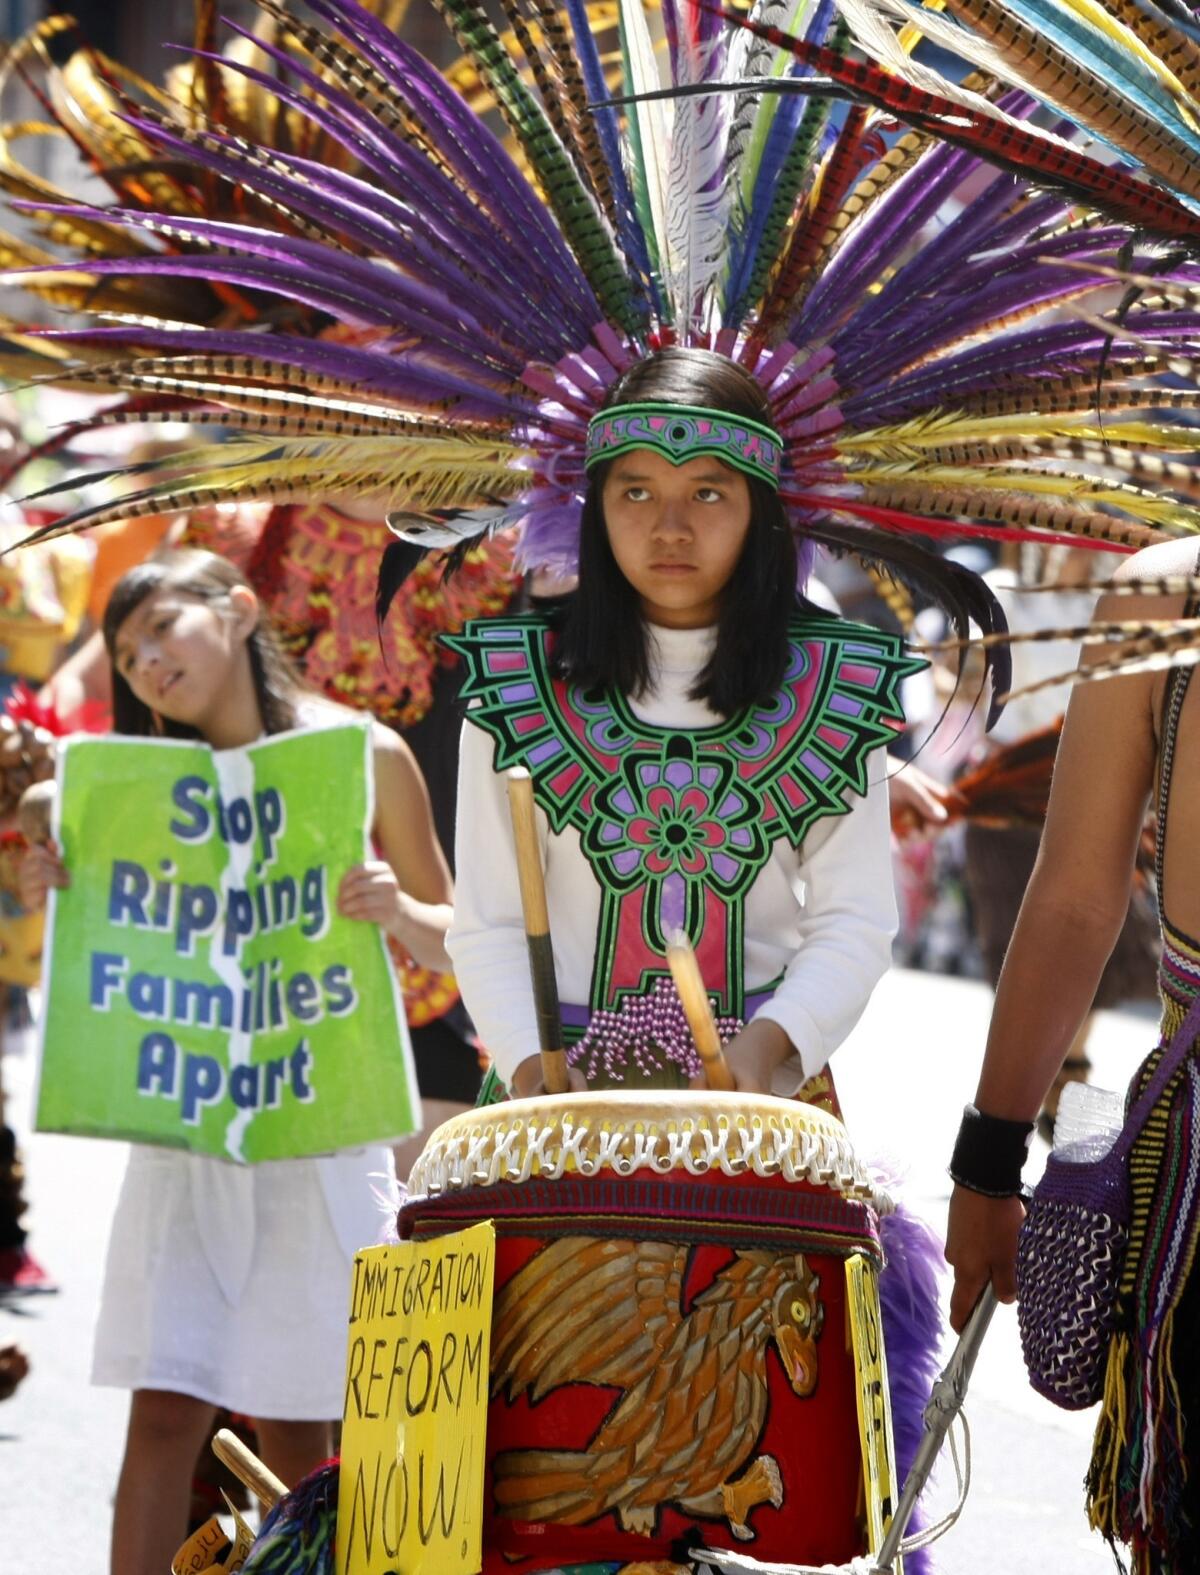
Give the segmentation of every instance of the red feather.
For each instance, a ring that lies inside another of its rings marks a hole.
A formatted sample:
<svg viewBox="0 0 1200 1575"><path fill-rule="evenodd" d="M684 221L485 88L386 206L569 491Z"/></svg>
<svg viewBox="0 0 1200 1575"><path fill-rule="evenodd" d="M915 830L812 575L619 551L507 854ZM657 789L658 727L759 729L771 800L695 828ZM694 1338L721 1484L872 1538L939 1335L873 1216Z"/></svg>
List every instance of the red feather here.
<svg viewBox="0 0 1200 1575"><path fill-rule="evenodd" d="M886 529L905 534L921 534L931 537L951 538L980 537L988 539L1077 547L1081 545L1080 537L1062 533L978 523L937 519L848 499L781 489L779 496L784 503L820 514L849 514ZM1086 544L1089 549L1127 554L1135 551L1134 547L1089 537Z"/></svg>
<svg viewBox="0 0 1200 1575"><path fill-rule="evenodd" d="M1045 820L1055 759L1062 728L1062 717L1048 727L1027 735L996 751L980 766L955 781L953 790L959 800L950 809L951 819L966 818L983 824L1000 825L1020 824L1040 827Z"/></svg>
<svg viewBox="0 0 1200 1575"><path fill-rule="evenodd" d="M823 172L818 199L811 213L800 220L793 234L778 277L761 314L759 332L767 334L783 317L792 315L795 298L803 284L805 274L817 254L826 232L862 170L879 152L872 139L865 138L870 113L863 106L852 107Z"/></svg>

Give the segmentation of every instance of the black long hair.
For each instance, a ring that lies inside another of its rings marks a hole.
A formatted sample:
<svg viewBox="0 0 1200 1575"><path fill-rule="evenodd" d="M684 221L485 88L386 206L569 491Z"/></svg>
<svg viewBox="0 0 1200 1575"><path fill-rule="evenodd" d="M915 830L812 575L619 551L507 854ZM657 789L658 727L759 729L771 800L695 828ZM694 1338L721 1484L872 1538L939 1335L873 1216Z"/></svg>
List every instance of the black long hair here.
<svg viewBox="0 0 1200 1575"><path fill-rule="evenodd" d="M127 735L200 739L196 728L161 717L139 700L117 668L114 643L119 630L131 613L156 591L166 588L211 604L226 602L233 588L250 588L247 580L231 562L209 551L181 548L162 554L131 569L116 582L105 609L102 631L111 666L114 732ZM275 734L297 726L296 700L304 688L285 656L266 616L261 614L246 643L256 696L266 733Z"/></svg>
<svg viewBox="0 0 1200 1575"><path fill-rule="evenodd" d="M747 476L752 514L743 550L722 596L714 652L691 689L692 698L703 700L717 713L729 717L750 704L767 700L780 686L788 661L788 622L797 606L797 558L794 537L778 494L763 481ZM552 661L556 675L589 688L615 688L630 696L646 690L650 681L648 633L637 593L621 573L609 543L601 499L609 461L592 470L582 512L577 591L547 606L556 632ZM715 409L770 425L772 418L766 394L750 373L728 357L703 349L672 347L658 351L625 373L611 388L604 405L651 401Z"/></svg>

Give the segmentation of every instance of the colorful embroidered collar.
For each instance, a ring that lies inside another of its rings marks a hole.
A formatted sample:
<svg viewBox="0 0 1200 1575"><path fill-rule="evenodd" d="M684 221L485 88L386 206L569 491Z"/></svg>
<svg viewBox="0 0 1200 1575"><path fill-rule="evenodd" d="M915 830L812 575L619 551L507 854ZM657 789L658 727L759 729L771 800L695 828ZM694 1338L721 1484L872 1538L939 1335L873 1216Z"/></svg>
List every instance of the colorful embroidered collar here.
<svg viewBox="0 0 1200 1575"><path fill-rule="evenodd" d="M520 764L530 770L537 800L555 833L573 827L603 895L589 1005L591 1012L619 1010L666 977L665 934L678 925L688 931L722 1016L745 1017L747 1000L743 969L745 899L780 837L797 847L817 819L846 814L850 797L868 793L867 762L872 751L890 742L904 719L898 693L902 678L925 665L905 654L900 637L827 615L798 613L790 627L788 671L776 696L712 727L692 730L659 727L638 719L622 696L584 690L551 676L548 622L536 615L478 620L444 642L466 659L464 698L475 702L467 719L493 736L498 773Z"/></svg>
<svg viewBox="0 0 1200 1575"><path fill-rule="evenodd" d="M769 426L721 410L648 402L614 405L594 416L588 426L585 470L637 448L649 448L677 466L702 456L713 456L778 491L783 451L780 435Z"/></svg>

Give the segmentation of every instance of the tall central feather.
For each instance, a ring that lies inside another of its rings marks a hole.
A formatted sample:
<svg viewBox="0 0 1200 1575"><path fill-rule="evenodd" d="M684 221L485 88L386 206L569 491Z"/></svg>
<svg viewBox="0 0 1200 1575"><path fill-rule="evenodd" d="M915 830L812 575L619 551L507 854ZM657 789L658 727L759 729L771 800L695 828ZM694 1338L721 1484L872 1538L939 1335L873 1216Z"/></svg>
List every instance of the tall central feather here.
<svg viewBox="0 0 1200 1575"><path fill-rule="evenodd" d="M670 270L669 237L666 183L674 109L669 100L652 100L631 105L627 125L627 146L634 200L655 268L664 281ZM661 85L654 47L641 0L619 0L618 19L626 93L640 95L658 90Z"/></svg>
<svg viewBox="0 0 1200 1575"><path fill-rule="evenodd" d="M708 297L724 264L730 202L727 160L729 101L723 94L682 98L675 110L667 194L668 247L669 251L668 288L674 304L676 332L683 336L693 327L703 329L715 307ZM674 81L681 84L696 84L720 78L725 60L724 40L713 13L690 0L683 0L677 22L669 31ZM663 13L676 21L670 8Z"/></svg>
<svg viewBox="0 0 1200 1575"><path fill-rule="evenodd" d="M729 79L740 82L765 78L786 63L779 52L763 39L747 31L738 30L727 49ZM743 181L743 175L749 176L749 184L753 184L753 173L749 166L743 171L743 157L748 147L757 112L763 101L763 95L751 89L737 94L727 141L728 160L732 169L737 170L741 201L744 207L748 187ZM756 21L797 32L802 25L800 16L792 7L791 0L755 0L750 13ZM808 1L800 0L801 7Z"/></svg>

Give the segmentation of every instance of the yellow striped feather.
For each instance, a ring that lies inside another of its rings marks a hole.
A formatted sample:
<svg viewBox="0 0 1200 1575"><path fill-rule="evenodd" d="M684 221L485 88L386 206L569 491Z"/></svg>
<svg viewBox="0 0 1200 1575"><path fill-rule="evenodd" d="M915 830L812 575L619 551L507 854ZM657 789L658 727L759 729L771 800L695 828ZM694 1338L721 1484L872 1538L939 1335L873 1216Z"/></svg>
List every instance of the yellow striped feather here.
<svg viewBox="0 0 1200 1575"><path fill-rule="evenodd" d="M1200 511L1122 483L1105 484L1092 477L1063 472L1053 473L1002 468L977 469L906 462L897 464L850 469L848 478L855 482L887 484L893 480L911 481L933 488L968 488L984 491L1020 492L1035 498L1060 499L1083 505L1116 507L1175 536L1200 531Z"/></svg>
<svg viewBox="0 0 1200 1575"><path fill-rule="evenodd" d="M968 520L1022 530L1067 534L1137 550L1168 538L1168 533L1136 521L1098 512L1075 501L1058 497L1044 498L1021 491L1004 491L976 485L977 474L967 471L968 480L956 487L930 484L922 477L888 477L862 484L861 497L866 503L939 519Z"/></svg>
<svg viewBox="0 0 1200 1575"><path fill-rule="evenodd" d="M1200 428L1177 425L1156 425L1145 422L1112 422L1100 427L1086 420L1086 410L1074 421L1063 420L1061 414L1020 411L989 417L956 413L939 413L857 433L839 433L838 448L845 454L901 459L918 457L922 451L954 444L988 444L1011 440L1047 441L1056 438L1093 441L1098 444L1131 445L1182 453L1200 448ZM1161 391L1145 391L1157 397Z"/></svg>
<svg viewBox="0 0 1200 1575"><path fill-rule="evenodd" d="M207 445L166 457L143 469L142 474L158 474L163 479L123 499L117 499L34 533L25 542L46 541L75 530L154 514L182 512L219 503L304 499L312 496L388 494L391 507L419 510L465 508L518 495L528 486L528 473L515 467L532 456L516 445L431 438L400 442L384 456L376 437L361 439L301 439L284 442L243 438L227 444Z"/></svg>

